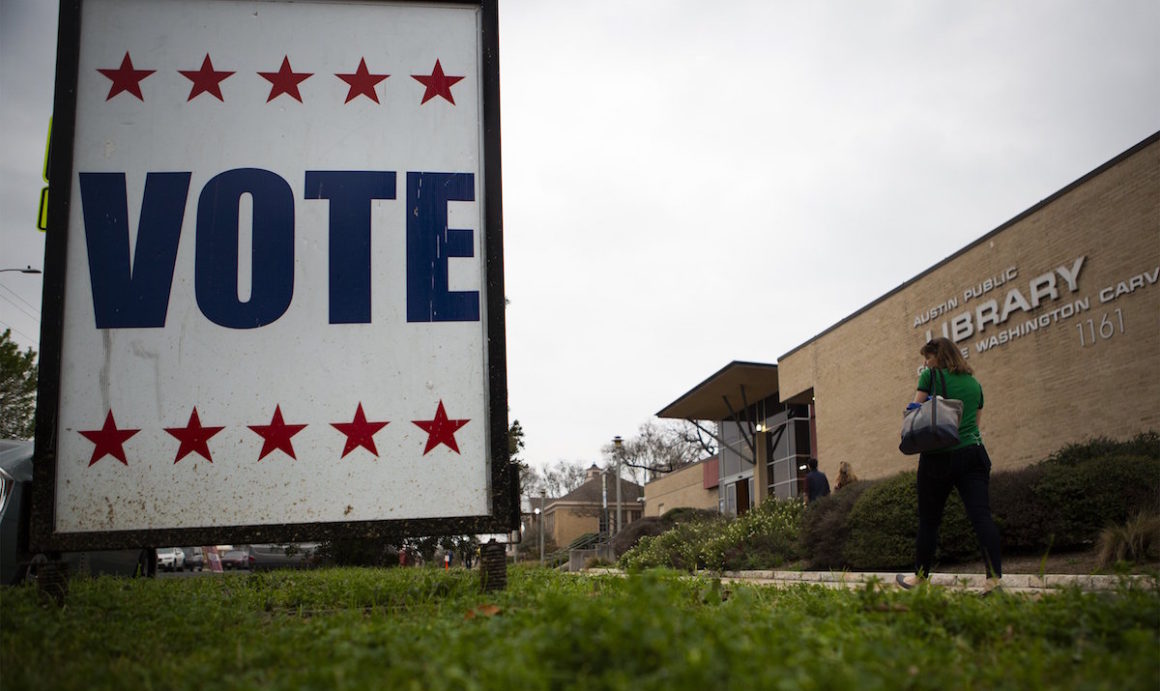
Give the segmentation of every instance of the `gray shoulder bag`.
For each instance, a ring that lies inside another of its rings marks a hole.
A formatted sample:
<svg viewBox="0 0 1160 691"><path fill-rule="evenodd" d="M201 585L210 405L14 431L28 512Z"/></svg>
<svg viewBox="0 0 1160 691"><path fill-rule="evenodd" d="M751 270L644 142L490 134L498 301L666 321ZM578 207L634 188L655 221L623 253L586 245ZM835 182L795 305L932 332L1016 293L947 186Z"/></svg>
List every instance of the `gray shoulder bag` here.
<svg viewBox="0 0 1160 691"><path fill-rule="evenodd" d="M931 396L917 408L906 411L902 424L900 450L904 454L911 455L944 449L954 446L959 442L959 426L962 414L963 402L937 395L936 376L944 394L948 391L944 374L941 369L931 369Z"/></svg>

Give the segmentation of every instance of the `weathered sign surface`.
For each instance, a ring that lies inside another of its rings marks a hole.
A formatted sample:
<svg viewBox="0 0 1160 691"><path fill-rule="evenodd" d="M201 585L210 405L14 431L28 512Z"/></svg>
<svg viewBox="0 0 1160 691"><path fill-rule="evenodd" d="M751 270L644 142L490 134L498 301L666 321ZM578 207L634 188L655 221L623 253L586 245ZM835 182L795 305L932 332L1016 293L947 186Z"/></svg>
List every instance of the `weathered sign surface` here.
<svg viewBox="0 0 1160 691"><path fill-rule="evenodd" d="M34 536L43 545L167 544L211 533L234 539L338 535L354 526L401 527L432 532L506 530L508 506L502 276L499 203L498 73L494 4L107 0L88 0L63 9L51 200Z"/></svg>

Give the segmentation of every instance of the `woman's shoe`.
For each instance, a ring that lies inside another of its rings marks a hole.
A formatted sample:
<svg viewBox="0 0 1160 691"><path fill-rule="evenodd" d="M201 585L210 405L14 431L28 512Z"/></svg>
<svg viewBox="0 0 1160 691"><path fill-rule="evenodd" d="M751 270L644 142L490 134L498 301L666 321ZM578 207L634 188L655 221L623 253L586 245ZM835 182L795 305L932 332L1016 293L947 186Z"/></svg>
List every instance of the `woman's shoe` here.
<svg viewBox="0 0 1160 691"><path fill-rule="evenodd" d="M983 588L982 595L985 596L993 594L993 593L1002 592L1003 588L1001 580L1001 577L990 577L985 580Z"/></svg>
<svg viewBox="0 0 1160 691"><path fill-rule="evenodd" d="M898 574L896 577L896 584L900 587L906 590L912 589L919 585L927 582L927 579L921 578L915 574L908 575Z"/></svg>

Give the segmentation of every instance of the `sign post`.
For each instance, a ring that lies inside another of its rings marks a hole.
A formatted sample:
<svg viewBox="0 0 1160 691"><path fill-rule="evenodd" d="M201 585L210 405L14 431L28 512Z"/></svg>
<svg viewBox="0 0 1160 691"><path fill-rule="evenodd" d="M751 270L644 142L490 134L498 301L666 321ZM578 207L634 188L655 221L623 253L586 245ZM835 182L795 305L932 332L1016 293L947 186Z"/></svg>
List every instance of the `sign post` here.
<svg viewBox="0 0 1160 691"><path fill-rule="evenodd" d="M421 2L75 0L61 5L31 543L38 550L108 549L141 545L285 542L345 537L507 532L518 509L516 480L508 465L501 219L497 16L495 2Z"/></svg>

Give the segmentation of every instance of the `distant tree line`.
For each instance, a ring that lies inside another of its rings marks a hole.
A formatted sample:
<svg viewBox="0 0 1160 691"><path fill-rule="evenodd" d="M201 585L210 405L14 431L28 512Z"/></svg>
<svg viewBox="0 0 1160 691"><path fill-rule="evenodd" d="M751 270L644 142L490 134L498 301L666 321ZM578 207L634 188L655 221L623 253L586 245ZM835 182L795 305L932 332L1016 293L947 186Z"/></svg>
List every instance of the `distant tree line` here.
<svg viewBox="0 0 1160 691"><path fill-rule="evenodd" d="M37 387L37 371L36 352L30 347L22 353L18 346L11 338L11 329L4 331L0 338L0 438L9 439L31 439L34 434Z"/></svg>

